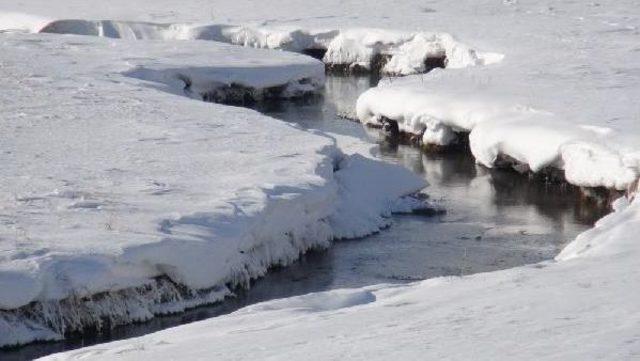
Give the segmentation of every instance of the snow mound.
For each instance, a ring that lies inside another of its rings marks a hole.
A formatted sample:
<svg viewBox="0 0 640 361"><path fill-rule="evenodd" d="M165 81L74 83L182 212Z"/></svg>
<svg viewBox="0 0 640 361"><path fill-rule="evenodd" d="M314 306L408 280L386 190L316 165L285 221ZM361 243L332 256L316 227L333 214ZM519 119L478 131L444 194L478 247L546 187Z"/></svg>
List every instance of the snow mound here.
<svg viewBox="0 0 640 361"><path fill-rule="evenodd" d="M640 207L637 206L638 200L634 201L632 207L630 201L625 198L620 198L613 203L614 212L601 219L595 224L594 228L581 234L560 253L555 259L559 261L565 261L577 258L590 257L598 257L604 255L613 256L622 254L628 251L628 249L637 246L637 239L635 239L634 226L637 226L640 215Z"/></svg>
<svg viewBox="0 0 640 361"><path fill-rule="evenodd" d="M0 11L0 32L29 32L34 33L38 32L52 21L50 19L40 16L16 12Z"/></svg>

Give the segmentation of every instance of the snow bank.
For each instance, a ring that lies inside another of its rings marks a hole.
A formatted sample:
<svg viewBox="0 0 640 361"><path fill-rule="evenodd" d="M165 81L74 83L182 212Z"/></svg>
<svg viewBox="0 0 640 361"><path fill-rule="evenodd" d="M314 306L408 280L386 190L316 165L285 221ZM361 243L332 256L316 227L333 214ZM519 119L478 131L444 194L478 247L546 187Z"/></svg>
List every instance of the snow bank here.
<svg viewBox="0 0 640 361"><path fill-rule="evenodd" d="M613 203L614 212L600 220L595 224L594 228L580 235L561 252L555 259L559 261L565 261L578 258L591 257L597 258L603 255L612 256L620 255L625 253L637 246L637 240L635 237L635 228L638 226L640 218L640 208L637 200L631 202L625 198L620 198Z"/></svg>
<svg viewBox="0 0 640 361"><path fill-rule="evenodd" d="M77 36L4 34L0 37L0 75L7 83L0 97L1 155L0 208L0 288L9 291L0 293L0 345L59 338L63 333L89 326L117 325L222 299L231 289L265 273L270 266L289 263L310 248L328 246L333 238L373 232L389 222L384 218L398 207L399 198L423 187L423 181L401 168L341 152L332 137L303 131L250 110L195 101L185 97L226 84L239 84L256 89L275 86L313 91L323 84L323 64L301 55L202 42L137 42ZM368 188L356 189L353 185L360 171L369 173ZM361 206L352 208L345 200ZM401 202L417 206L413 200ZM185 79L192 85L186 90Z"/></svg>
<svg viewBox="0 0 640 361"><path fill-rule="evenodd" d="M640 293L631 291L640 287L640 280L633 271L640 265L636 235L640 228L640 201L627 202L620 200L614 213L601 220L595 228L582 234L563 251L558 260L525 267L464 277L438 278L407 285L382 285L350 290L338 290L267 302L251 306L231 314L165 330L141 337L99 345L50 356L45 360L69 360L81 357L96 360L118 358L126 360L150 360L161 358L206 359L291 359L322 360L346 357L359 360L415 359L482 360L508 359L529 360L590 360L594 359L625 360L637 358L640 351L638 330Z"/></svg>
<svg viewBox="0 0 640 361"><path fill-rule="evenodd" d="M381 125L390 121L396 122L400 131L420 136L422 144L448 145L457 140L455 133L469 133L470 148L477 161L491 168L503 154L526 166L531 172L538 172L547 167L564 170L566 180L575 185L591 187L603 187L625 190L636 181L640 173L638 165L638 147L634 140L640 140L640 132L636 132L637 125L631 118L619 129L603 124L602 118L596 117L591 120L577 115L583 111L581 103L573 104L575 108L567 107L567 99L560 98L547 101L533 89L529 89L529 93L520 97L516 88L521 85L503 74L511 70L506 66L496 66L491 68L438 71L424 78L412 77L385 83L364 93L358 100L356 109L358 117L365 124ZM634 129L631 133L622 131L626 129ZM546 86L542 90L547 94Z"/></svg>
<svg viewBox="0 0 640 361"><path fill-rule="evenodd" d="M116 38L143 40L153 39L176 40L209 40L257 48L277 49L310 54L317 54L328 66L338 68L348 72L357 71L379 71L385 74L405 75L425 72L438 65L431 64L435 58L443 65L453 68L488 64L500 61L502 55L491 53L482 53L455 40L451 35L444 33L399 31L371 28L326 29L316 30L296 27L242 26L215 24L163 24L144 22L104 20L86 20L67 19L52 21L40 30L40 32L66 34L89 35ZM372 69L377 61L382 61L381 69Z"/></svg>
<svg viewBox="0 0 640 361"><path fill-rule="evenodd" d="M271 64L267 61L256 62L249 64L241 59L241 55L230 47L226 47L228 54L220 65L213 65L215 59L209 64L201 66L175 67L175 64L164 64L156 60L147 63L143 61L134 68L123 73L127 76L158 83L163 84L169 92L185 95L197 99L221 103L244 103L254 101L260 101L277 98L294 98L316 93L324 86L324 70L319 62L303 61L299 58L289 64ZM161 46L159 42L155 46Z"/></svg>
<svg viewBox="0 0 640 361"><path fill-rule="evenodd" d="M471 150L479 163L491 167L504 156L519 162L519 167L536 172L548 167L562 169L568 182L581 186L625 189L634 183L639 177L640 123L637 119L638 110L633 99L640 94L637 52L635 41L638 18L627 14L638 9L634 2L607 2L595 4L561 2L550 4L522 1L503 3L483 1L466 10L464 3L452 4L439 2L429 5L436 9L430 20L471 44L478 44L506 55L501 61L488 66L432 72L427 75L383 80L378 88L369 90L358 101L358 116L364 123L379 124L390 121L398 123L400 130L419 136L424 144L446 145L456 140L455 132L469 133Z"/></svg>
<svg viewBox="0 0 640 361"><path fill-rule="evenodd" d="M406 194L406 189L421 189L424 185L423 180L408 172L395 172L395 176L400 178L387 178L387 181L376 182L376 178L385 173L389 167L386 163L373 161L358 154L354 154L339 163L340 170L335 174L340 187L340 197L337 208L337 213L330 218L336 238L351 238L360 237L371 233L371 224L375 224L379 229L390 225L390 217L392 212L407 212L412 210L403 208L408 204L413 204L410 199L398 201ZM398 188L398 184L404 186ZM414 207L420 207L417 203Z"/></svg>

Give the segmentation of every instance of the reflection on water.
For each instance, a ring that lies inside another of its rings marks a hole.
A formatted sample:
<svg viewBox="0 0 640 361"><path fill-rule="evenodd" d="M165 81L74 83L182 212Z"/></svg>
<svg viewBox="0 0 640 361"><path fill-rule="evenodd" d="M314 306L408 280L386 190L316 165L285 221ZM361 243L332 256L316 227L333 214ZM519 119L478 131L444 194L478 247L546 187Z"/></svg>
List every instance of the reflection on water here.
<svg viewBox="0 0 640 361"><path fill-rule="evenodd" d="M380 145L375 152L381 159L400 164L425 177L430 185L426 191L447 209L447 214L434 217L407 215L394 217L394 224L388 230L360 239L336 242L329 250L311 252L291 266L274 270L253 285L250 290L240 292L236 298L217 305L197 308L178 315L157 318L142 324L119 327L107 333L86 336L57 343L34 344L15 351L0 352L1 360L27 359L46 354L119 339L138 336L166 328L231 312L246 305L267 300L344 287L358 287L377 283L404 282L446 275L461 275L507 268L552 259L565 244L587 228L606 211L580 201L579 192L571 187L537 182L509 171L490 170L477 166L469 154L457 153L427 155L413 147L382 141L376 131L366 131L361 125L340 118L336 114L352 114L357 96L371 86L369 78L328 77L325 96L297 101L263 105L260 110L276 118L330 133L354 136Z"/></svg>
<svg viewBox="0 0 640 361"><path fill-rule="evenodd" d="M339 118L335 114L352 114L357 96L370 87L369 78L328 77L324 98L274 104L260 109L271 116L309 128L317 129L329 133L354 136L379 144L374 153L383 160L400 164L425 177L430 185L426 192L447 209L447 214L431 218L419 216L395 216L393 225L390 229L362 239L338 242L330 249L305 261L305 270L283 270L270 276L300 287L299 283L310 283L309 290L362 286L382 282L402 282L446 275L459 275L507 268L534 263L553 258L565 244L605 214L608 210L583 202L578 189L567 185L543 183L508 170L491 170L477 165L469 153L459 152L427 154L414 147L384 140L376 130L368 130L356 123ZM313 282L319 282L324 286L314 287Z"/></svg>

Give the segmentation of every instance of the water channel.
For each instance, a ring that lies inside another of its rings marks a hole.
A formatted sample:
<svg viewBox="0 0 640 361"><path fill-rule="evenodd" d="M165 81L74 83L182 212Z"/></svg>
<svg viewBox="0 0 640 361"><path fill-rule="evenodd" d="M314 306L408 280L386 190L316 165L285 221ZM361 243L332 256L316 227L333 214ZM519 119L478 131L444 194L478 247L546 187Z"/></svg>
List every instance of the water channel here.
<svg viewBox="0 0 640 361"><path fill-rule="evenodd" d="M196 308L180 314L159 317L144 323L118 327L108 332L73 337L61 342L32 344L21 348L0 351L0 360L23 360L89 345L138 336L166 328L228 313L250 304L268 300L345 287L358 287L380 283L410 282L438 276L458 276L519 266L552 259L564 245L606 213L607 209L594 203L585 202L577 189L565 185L545 183L508 170L490 170L477 165L468 152L426 154L418 148L386 140L375 130L367 130L358 123L341 118L339 114L352 114L357 96L371 86L372 80L367 77L347 77L329 76L323 96L296 101L287 101L262 105L257 109L273 117L327 133L353 136L376 145L375 154L385 161L400 164L423 176L430 184L425 192L446 209L446 214L431 217L416 215L394 215L392 226L368 237L336 242L330 249L309 252L291 266L274 269L265 277L254 282L250 290L240 290L236 297L219 304Z"/></svg>

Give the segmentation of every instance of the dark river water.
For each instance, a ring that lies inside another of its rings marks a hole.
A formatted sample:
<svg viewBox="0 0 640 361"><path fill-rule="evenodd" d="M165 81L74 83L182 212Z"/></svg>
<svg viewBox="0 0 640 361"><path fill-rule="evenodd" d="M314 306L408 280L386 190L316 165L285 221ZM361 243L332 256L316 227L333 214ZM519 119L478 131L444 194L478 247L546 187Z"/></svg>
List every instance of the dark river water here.
<svg viewBox="0 0 640 361"><path fill-rule="evenodd" d="M175 315L159 317L145 323L119 327L101 334L72 338L63 342L34 344L14 350L0 351L0 360L21 360L98 343L138 336L170 327L224 314L257 302L344 287L359 287L379 283L407 282L445 275L462 275L508 268L552 259L565 244L607 212L606 208L584 202L575 188L556 184L547 184L506 170L490 170L476 165L471 156L463 152L428 155L415 148L382 140L376 131L364 129L360 124L340 118L337 114L352 114L357 96L370 87L370 78L328 77L324 97L261 106L259 110L279 119L332 134L349 135L377 144L376 155L385 161L400 164L423 176L429 183L427 193L447 210L446 214L431 217L414 215L394 215L392 226L376 234L359 239L337 242L328 250L310 252L290 266L272 270L267 276L254 282L250 290L238 292L237 297L216 305L201 307Z"/></svg>

